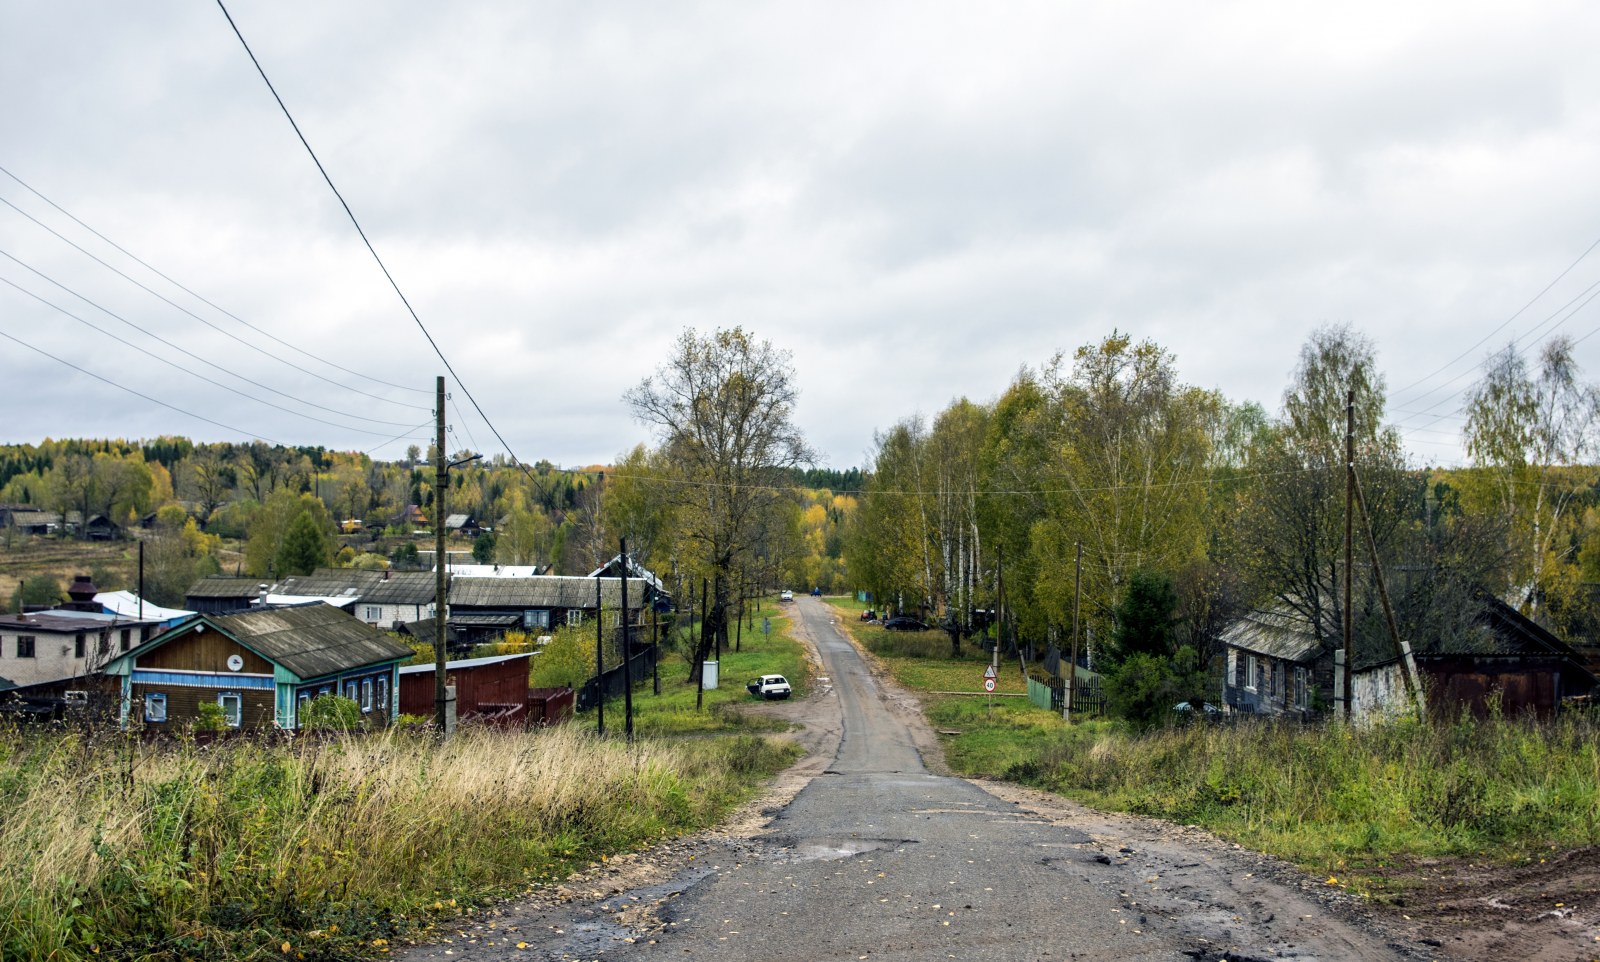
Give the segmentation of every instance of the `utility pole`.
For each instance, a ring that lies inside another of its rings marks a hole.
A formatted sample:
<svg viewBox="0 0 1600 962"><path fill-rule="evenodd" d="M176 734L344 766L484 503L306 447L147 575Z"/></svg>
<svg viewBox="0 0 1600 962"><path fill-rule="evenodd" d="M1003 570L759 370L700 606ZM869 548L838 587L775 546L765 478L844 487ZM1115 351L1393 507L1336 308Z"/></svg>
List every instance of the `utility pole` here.
<svg viewBox="0 0 1600 962"><path fill-rule="evenodd" d="M630 569L625 538L620 538L620 551L621 573L620 580L622 645L625 689L624 695L625 715L625 731L627 740L631 745L633 734L632 677L631 666L632 656L630 636L630 626L627 582Z"/></svg>
<svg viewBox="0 0 1600 962"><path fill-rule="evenodd" d="M601 574L597 571L595 576L596 592L596 675L595 679L597 695L597 734L604 735L604 707L606 692L603 661L603 607Z"/></svg>
<svg viewBox="0 0 1600 962"><path fill-rule="evenodd" d="M447 585L445 529L445 494L447 482L448 456L446 452L445 377L441 375L436 377L436 438L433 519L435 538L435 588L436 592L435 615L435 681L436 723L441 738L447 734L446 650L447 614Z"/></svg>
<svg viewBox="0 0 1600 962"><path fill-rule="evenodd" d="M1066 692L1064 718L1070 721L1075 693L1076 664L1080 626L1081 594L1082 541L1076 543L1075 587L1072 636L1070 646L1069 674Z"/></svg>
<svg viewBox="0 0 1600 962"><path fill-rule="evenodd" d="M1353 658L1352 591L1353 551L1353 527L1355 488L1354 453L1354 409L1355 389L1350 387L1347 394L1346 469L1346 496L1342 624L1343 632L1343 648L1342 683L1344 698L1344 713L1346 721L1353 720L1352 662Z"/></svg>

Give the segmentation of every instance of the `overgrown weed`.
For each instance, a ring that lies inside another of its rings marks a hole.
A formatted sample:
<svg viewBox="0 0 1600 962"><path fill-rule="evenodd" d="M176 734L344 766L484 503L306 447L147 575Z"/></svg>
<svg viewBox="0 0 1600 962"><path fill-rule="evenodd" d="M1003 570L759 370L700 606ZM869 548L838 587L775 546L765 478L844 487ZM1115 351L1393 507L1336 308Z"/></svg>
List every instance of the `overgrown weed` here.
<svg viewBox="0 0 1600 962"><path fill-rule="evenodd" d="M565 875L576 863L709 824L764 776L790 763L796 749L749 735L671 743L642 739L632 746L560 726L528 734L466 729L442 745L425 734L393 730L372 735L272 744L240 740L199 748L189 744L150 745L124 738L93 745L80 733L0 729L0 798L9 813L0 828L0 958L243 958L265 954L313 959L382 955L396 936L422 929L467 905Z"/></svg>

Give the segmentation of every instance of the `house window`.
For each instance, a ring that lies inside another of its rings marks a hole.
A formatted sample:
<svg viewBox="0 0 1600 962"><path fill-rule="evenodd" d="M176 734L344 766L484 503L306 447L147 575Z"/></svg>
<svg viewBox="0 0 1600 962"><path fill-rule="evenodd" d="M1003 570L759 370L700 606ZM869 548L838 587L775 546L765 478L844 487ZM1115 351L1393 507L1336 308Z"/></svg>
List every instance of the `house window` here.
<svg viewBox="0 0 1600 962"><path fill-rule="evenodd" d="M358 689L356 681L351 680L346 682L345 687L345 697L353 701L358 700Z"/></svg>
<svg viewBox="0 0 1600 962"><path fill-rule="evenodd" d="M1227 652L1226 683L1227 687L1237 687L1239 683L1238 668L1238 651L1230 648Z"/></svg>
<svg viewBox="0 0 1600 962"><path fill-rule="evenodd" d="M317 697L322 697L332 693L332 689L328 686L321 686L317 692Z"/></svg>
<svg viewBox="0 0 1600 962"><path fill-rule="evenodd" d="M225 692L218 695L217 703L222 707L226 723L231 728L241 727L242 721L242 694L230 692Z"/></svg>
<svg viewBox="0 0 1600 962"><path fill-rule="evenodd" d="M569 627L581 626L583 620L583 611L579 609L569 609L566 613L566 622Z"/></svg>
<svg viewBox="0 0 1600 962"><path fill-rule="evenodd" d="M35 658L36 636L28 635L18 635L16 645L16 657L21 658Z"/></svg>
<svg viewBox="0 0 1600 962"><path fill-rule="evenodd" d="M381 619L382 610L380 606L369 606L363 606L363 620L372 623L376 623Z"/></svg>
<svg viewBox="0 0 1600 962"><path fill-rule="evenodd" d="M85 656L86 644L85 634L80 633L75 636L74 653L75 658L81 659Z"/></svg>
<svg viewBox="0 0 1600 962"><path fill-rule="evenodd" d="M524 611L523 626L527 628L548 628L550 624L550 611L545 609Z"/></svg>
<svg viewBox="0 0 1600 962"><path fill-rule="evenodd" d="M1294 674L1294 683L1295 687L1294 698L1294 704L1297 709L1306 710L1310 709L1310 688L1307 670L1301 666L1296 666Z"/></svg>
<svg viewBox="0 0 1600 962"><path fill-rule="evenodd" d="M167 695L160 693L146 694L144 701L144 720L149 723L163 723L167 721Z"/></svg>
<svg viewBox="0 0 1600 962"><path fill-rule="evenodd" d="M383 714L387 715L390 709L389 688L389 677L380 675L376 680L376 705Z"/></svg>
<svg viewBox="0 0 1600 962"><path fill-rule="evenodd" d="M120 633L120 647L123 652L129 650L132 633L132 629L123 629Z"/></svg>
<svg viewBox="0 0 1600 962"><path fill-rule="evenodd" d="M1245 689L1251 691L1258 690L1260 682L1260 671L1259 660L1256 655L1247 653L1245 667Z"/></svg>
<svg viewBox="0 0 1600 962"><path fill-rule="evenodd" d="M367 713L371 711L373 706L373 681L370 677L361 681L361 698L360 702L363 713Z"/></svg>

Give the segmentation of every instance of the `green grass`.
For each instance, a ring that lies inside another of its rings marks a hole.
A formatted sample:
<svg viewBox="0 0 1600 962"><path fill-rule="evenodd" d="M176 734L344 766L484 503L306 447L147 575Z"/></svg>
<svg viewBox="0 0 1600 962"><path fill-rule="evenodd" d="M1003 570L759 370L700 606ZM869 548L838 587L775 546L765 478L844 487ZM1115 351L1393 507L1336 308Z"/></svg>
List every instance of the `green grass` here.
<svg viewBox="0 0 1600 962"><path fill-rule="evenodd" d="M1229 839L1294 861L1313 872L1334 874L1360 888L1377 885L1376 870L1398 861L1457 856L1514 862L1561 849L1600 844L1600 721L1574 714L1552 723L1496 717L1431 723L1399 722L1362 729L1336 724L1300 725L1241 718L1234 724L1179 726L1138 735L1116 721L1083 721L1071 724L1022 700L937 696L928 692L974 690L981 682L981 658L951 659L943 633L902 636L851 623L858 640L877 655L901 683L923 693L924 709L943 737L947 761L961 775L1011 780L1050 790L1104 810L1130 812L1206 827ZM1001 690L1022 690L1019 669L1002 661Z"/></svg>
<svg viewBox="0 0 1600 962"><path fill-rule="evenodd" d="M0 836L0 959L339 959L383 957L394 939L423 932L473 906L566 876L575 865L710 824L798 754L788 743L748 736L668 741L644 738L632 746L560 726L531 734L468 730L442 744L423 734L394 730L365 737L271 745L241 740L206 747L142 745L124 737L0 729L0 800L7 812Z"/></svg>
<svg viewBox="0 0 1600 962"><path fill-rule="evenodd" d="M784 730L787 724L764 716L743 714L737 708L756 701L745 688L747 682L762 674L783 674L794 688L794 697L805 697L809 683L809 669L802 646L790 636L791 617L769 606L756 616L754 632L746 625L737 652L725 649L720 660L718 689L704 691L701 710L696 710L696 687L691 672L693 666L686 658L667 653L660 666L661 695L657 696L648 677L637 684L633 696L636 732L661 736L745 731L751 732ZM608 700L605 709L607 731L622 731L624 701L620 697ZM590 710L577 718L575 724L593 729L597 714ZM771 634L761 634L761 617L771 618ZM676 647L679 652L689 650L686 641Z"/></svg>

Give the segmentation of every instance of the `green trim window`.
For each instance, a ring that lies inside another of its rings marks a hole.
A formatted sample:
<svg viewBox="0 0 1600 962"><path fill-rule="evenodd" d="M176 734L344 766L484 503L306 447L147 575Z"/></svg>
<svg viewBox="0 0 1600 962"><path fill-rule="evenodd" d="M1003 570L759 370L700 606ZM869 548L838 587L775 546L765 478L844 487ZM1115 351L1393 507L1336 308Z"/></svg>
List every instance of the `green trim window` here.
<svg viewBox="0 0 1600 962"><path fill-rule="evenodd" d="M167 696L163 693L147 693L144 698L144 720L148 723L163 723L167 721Z"/></svg>

